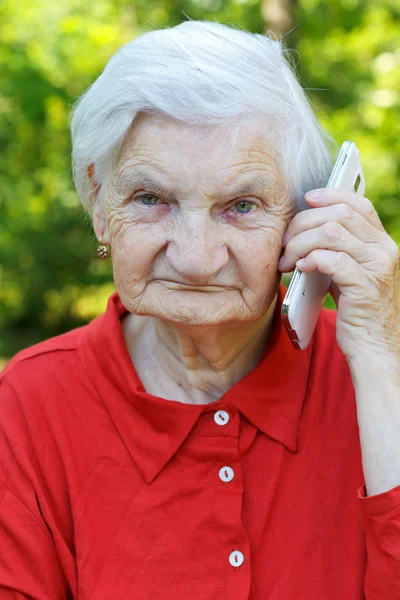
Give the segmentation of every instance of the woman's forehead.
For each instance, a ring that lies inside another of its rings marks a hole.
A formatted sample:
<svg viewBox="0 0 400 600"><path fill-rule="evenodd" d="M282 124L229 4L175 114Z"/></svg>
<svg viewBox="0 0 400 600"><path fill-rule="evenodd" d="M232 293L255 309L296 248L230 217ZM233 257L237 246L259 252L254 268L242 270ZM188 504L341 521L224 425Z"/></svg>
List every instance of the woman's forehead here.
<svg viewBox="0 0 400 600"><path fill-rule="evenodd" d="M131 128L125 140L119 156L117 171L121 174L128 169L130 171L147 166L156 170L181 171L190 169L193 177L197 174L226 173L229 178L230 172L254 170L259 171L267 170L270 177L277 168L273 143L268 138L268 131L263 132L260 124L249 118L238 124L235 128L221 125L208 126L203 130L193 126L180 123L166 116L158 115L141 115Z"/></svg>

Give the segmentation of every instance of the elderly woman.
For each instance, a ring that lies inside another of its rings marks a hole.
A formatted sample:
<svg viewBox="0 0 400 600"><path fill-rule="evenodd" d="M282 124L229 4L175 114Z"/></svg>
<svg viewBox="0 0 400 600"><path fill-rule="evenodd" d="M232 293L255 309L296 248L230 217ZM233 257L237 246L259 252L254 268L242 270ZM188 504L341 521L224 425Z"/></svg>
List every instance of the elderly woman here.
<svg viewBox="0 0 400 600"><path fill-rule="evenodd" d="M78 103L72 121L75 183L102 247L99 254L112 257L116 293L110 297L106 312L87 326L22 351L9 364L2 376L0 424L0 600L31 598L37 600L219 599L340 600L400 598L400 313L397 292L399 270L397 246L383 228L370 200L325 187L330 168L329 137L319 126L285 58L281 42L218 24L195 21L144 34L119 50ZM292 271L297 263L304 270L331 274L338 311L322 311L311 345L303 352L295 350L280 323L280 307L285 289L280 283L281 273Z"/></svg>

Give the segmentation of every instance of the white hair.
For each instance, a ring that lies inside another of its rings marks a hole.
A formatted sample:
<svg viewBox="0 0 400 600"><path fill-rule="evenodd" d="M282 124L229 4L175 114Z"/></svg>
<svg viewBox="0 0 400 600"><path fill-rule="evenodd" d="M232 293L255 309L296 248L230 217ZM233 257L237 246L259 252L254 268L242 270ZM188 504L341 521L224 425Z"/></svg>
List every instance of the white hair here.
<svg viewBox="0 0 400 600"><path fill-rule="evenodd" d="M149 31L121 47L109 61L102 73L76 103L71 120L73 174L77 191L86 210L90 212L90 188L87 171L90 164L94 165L94 182L102 187L137 113L163 113L183 123L204 127L212 125L225 125L232 128L242 116L257 114L265 115L271 128L265 134L274 134L277 162L298 211L305 208L304 193L309 190L326 186L332 164L330 147L336 147L334 141L320 125L310 106L307 96L296 78L290 51L278 40L263 34L255 34L218 23L203 21L186 21L174 27Z"/></svg>

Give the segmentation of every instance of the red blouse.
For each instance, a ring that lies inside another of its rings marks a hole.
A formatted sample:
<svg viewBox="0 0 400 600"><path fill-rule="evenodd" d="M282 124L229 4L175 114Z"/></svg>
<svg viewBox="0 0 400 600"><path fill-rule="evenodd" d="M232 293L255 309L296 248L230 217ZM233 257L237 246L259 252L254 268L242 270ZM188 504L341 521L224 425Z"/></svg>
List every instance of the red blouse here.
<svg viewBox="0 0 400 600"><path fill-rule="evenodd" d="M323 311L310 347L304 353L294 350L280 324L279 313L284 290L281 286L273 333L260 364L215 403L194 406L147 395L132 365L119 320L126 311L116 294L110 297L106 313L84 327L22 351L8 364L1 377L0 396L0 599L152 600L156 599L227 600L371 600L400 598L400 487L375 496L365 497L354 393L347 365L335 341L335 312Z"/></svg>

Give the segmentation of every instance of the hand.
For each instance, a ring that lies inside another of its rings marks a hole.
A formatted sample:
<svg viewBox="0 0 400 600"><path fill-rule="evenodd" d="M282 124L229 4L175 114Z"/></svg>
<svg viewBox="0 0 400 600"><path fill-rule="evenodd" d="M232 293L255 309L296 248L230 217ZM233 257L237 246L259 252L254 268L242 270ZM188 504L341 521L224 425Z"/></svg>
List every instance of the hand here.
<svg viewBox="0 0 400 600"><path fill-rule="evenodd" d="M284 253L278 267L281 272L292 272L296 266L303 272L319 271L332 276L333 280L330 290L338 308L336 333L339 346L348 361L360 353L368 354L383 353L400 358L400 285L399 250L396 244L384 229L373 204L366 198L338 189L326 188L307 193L304 198L312 209L298 213L289 224L283 239Z"/></svg>

